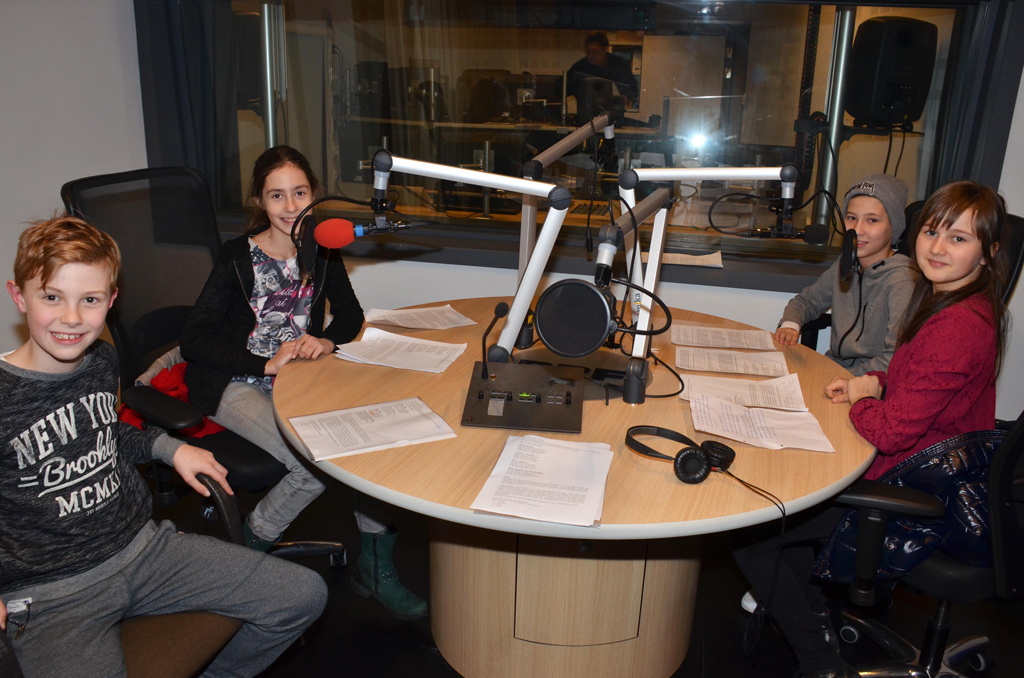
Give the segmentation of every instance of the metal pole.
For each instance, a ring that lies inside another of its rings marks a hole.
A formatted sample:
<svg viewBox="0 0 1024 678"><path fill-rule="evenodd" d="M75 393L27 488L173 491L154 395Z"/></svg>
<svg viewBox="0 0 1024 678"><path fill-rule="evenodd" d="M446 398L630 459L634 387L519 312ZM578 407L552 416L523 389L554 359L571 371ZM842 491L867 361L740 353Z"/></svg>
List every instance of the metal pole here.
<svg viewBox="0 0 1024 678"><path fill-rule="evenodd" d="M567 83L568 71L563 71L562 86L561 118L562 125L567 125Z"/></svg>
<svg viewBox="0 0 1024 678"><path fill-rule="evenodd" d="M432 66L429 70L428 87L429 87L428 100L429 104L428 117L428 122L437 122L436 111L435 70Z"/></svg>
<svg viewBox="0 0 1024 678"><path fill-rule="evenodd" d="M490 189L486 186L482 188L482 218L486 219L490 218ZM482 164L484 172L491 172L493 169L490 159L491 153L491 144L490 140L485 140L484 145L484 155Z"/></svg>
<svg viewBox="0 0 1024 678"><path fill-rule="evenodd" d="M538 200L536 196L523 195L522 200L521 231L519 251L517 286L522 282L527 264L534 251L536 239L536 225Z"/></svg>
<svg viewBox="0 0 1024 678"><path fill-rule="evenodd" d="M849 68L855 30L856 6L843 6L836 9L836 28L834 33L832 61L828 87L826 114L828 122L827 145L819 150L819 188L827 190L835 197L838 180L838 156L844 137L843 123L847 90L847 76ZM826 196L821 195L816 199L813 223L830 224L831 204Z"/></svg>
<svg viewBox="0 0 1024 678"><path fill-rule="evenodd" d="M261 5L261 47L263 59L263 116L265 143L267 149L276 146L276 98L274 88L275 72L272 53L273 53L275 43L273 29L275 10L273 4L265 3Z"/></svg>

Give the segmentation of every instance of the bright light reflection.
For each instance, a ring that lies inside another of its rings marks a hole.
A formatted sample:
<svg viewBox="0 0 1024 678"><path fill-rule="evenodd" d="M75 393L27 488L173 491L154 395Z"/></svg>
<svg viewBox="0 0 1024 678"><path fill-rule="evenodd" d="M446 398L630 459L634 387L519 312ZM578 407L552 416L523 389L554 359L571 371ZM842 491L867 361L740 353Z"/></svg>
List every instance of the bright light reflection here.
<svg viewBox="0 0 1024 678"><path fill-rule="evenodd" d="M697 148L701 148L706 143L707 139L704 135L700 134L696 134L691 137L691 144Z"/></svg>

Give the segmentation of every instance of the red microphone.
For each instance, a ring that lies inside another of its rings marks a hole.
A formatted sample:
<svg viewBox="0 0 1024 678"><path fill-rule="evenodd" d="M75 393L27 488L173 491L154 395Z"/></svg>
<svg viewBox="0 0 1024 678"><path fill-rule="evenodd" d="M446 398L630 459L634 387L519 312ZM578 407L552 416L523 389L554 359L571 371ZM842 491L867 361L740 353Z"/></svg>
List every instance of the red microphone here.
<svg viewBox="0 0 1024 678"><path fill-rule="evenodd" d="M317 244L328 249L336 249L343 248L352 243L357 235L356 228L351 221L338 218L329 218L318 224L314 231L314 238Z"/></svg>

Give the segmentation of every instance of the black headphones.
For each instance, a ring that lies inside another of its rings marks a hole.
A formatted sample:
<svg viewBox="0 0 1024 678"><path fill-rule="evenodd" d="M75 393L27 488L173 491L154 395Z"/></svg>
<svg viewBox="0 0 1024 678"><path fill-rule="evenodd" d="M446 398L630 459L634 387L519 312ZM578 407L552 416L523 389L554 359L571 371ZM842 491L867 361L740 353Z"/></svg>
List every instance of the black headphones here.
<svg viewBox="0 0 1024 678"><path fill-rule="evenodd" d="M626 446L637 453L653 458L673 461L675 474L680 481L689 484L697 484L706 479L712 470L726 471L735 459L735 450L719 441L709 440L699 444L686 436L675 431L655 426L639 425L628 429L625 440ZM659 452L637 440L636 435L652 435L668 439L685 445L674 458Z"/></svg>

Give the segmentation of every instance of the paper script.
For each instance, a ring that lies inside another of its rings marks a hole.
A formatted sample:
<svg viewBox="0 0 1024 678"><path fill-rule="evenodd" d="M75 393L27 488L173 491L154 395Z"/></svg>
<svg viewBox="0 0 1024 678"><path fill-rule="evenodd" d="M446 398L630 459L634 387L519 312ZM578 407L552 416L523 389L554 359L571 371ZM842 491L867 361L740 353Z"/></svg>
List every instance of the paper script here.
<svg viewBox="0 0 1024 678"><path fill-rule="evenodd" d="M371 309L366 312L365 317L366 321L371 323L422 329L448 329L478 324L455 310L449 305L417 309L391 310Z"/></svg>
<svg viewBox="0 0 1024 678"><path fill-rule="evenodd" d="M749 408L705 395L689 401L695 429L748 444L771 449L796 448L814 451L829 452L835 451L814 415L809 412L796 412L754 408Z"/></svg>
<svg viewBox="0 0 1024 678"><path fill-rule="evenodd" d="M288 419L316 461L320 460L369 452L384 449L457 437L451 427L418 397L293 418Z"/></svg>
<svg viewBox="0 0 1024 678"><path fill-rule="evenodd" d="M783 352L745 353L732 351L710 350L698 348L676 347L676 366L685 370L745 374L778 377L787 375L789 373Z"/></svg>
<svg viewBox="0 0 1024 678"><path fill-rule="evenodd" d="M757 407L798 411L807 411L800 386L798 375L794 373L783 377L759 381L745 379L691 375L684 380L685 386L680 398L684 400L707 395L748 407Z"/></svg>

